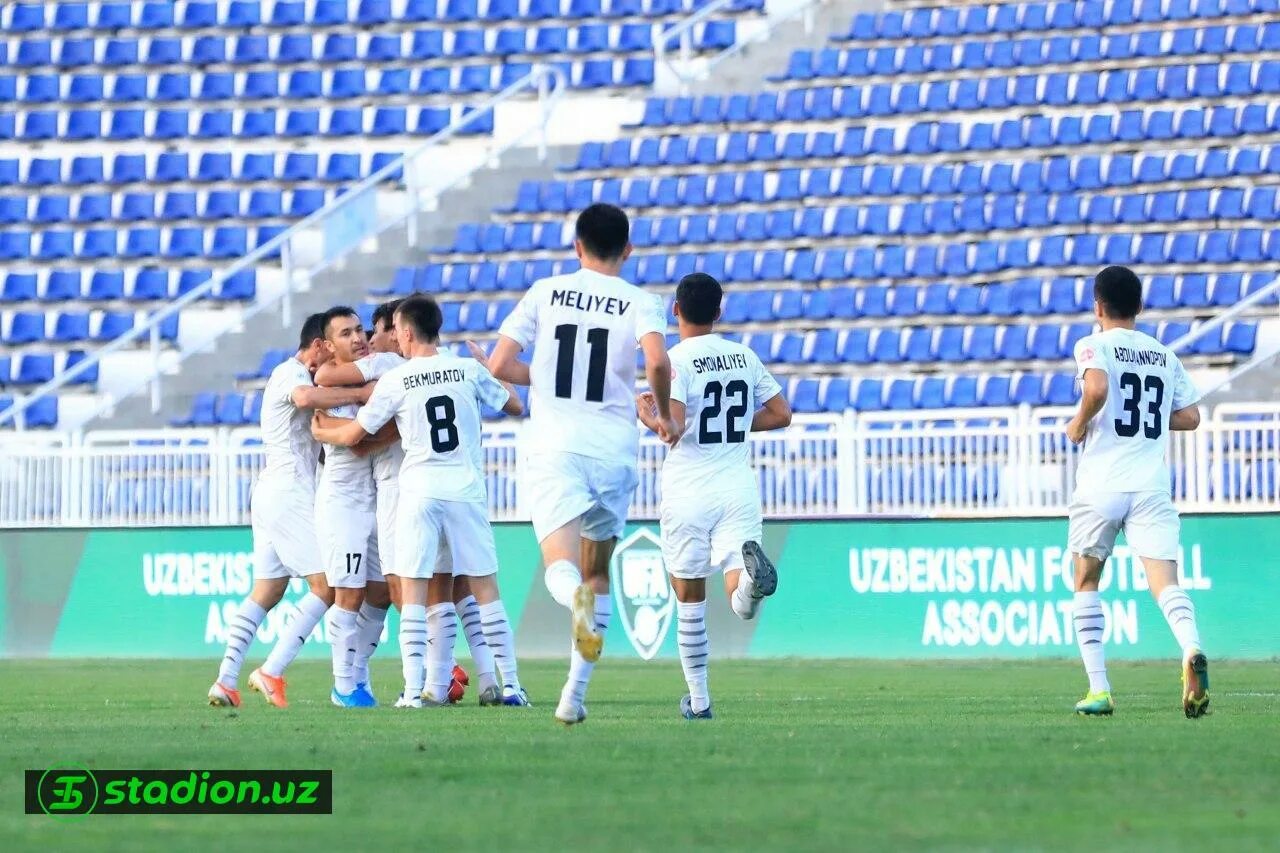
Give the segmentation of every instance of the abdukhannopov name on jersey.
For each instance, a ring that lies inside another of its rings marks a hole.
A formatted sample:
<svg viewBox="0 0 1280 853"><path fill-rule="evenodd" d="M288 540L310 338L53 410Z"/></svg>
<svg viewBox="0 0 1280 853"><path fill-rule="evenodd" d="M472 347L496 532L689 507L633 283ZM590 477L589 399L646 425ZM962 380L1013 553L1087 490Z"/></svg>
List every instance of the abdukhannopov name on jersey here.
<svg viewBox="0 0 1280 853"><path fill-rule="evenodd" d="M408 374L403 377L403 383L405 390L410 390L427 385L432 385L452 382L459 383L464 381L464 372L460 369L450 368L446 369Z"/></svg>
<svg viewBox="0 0 1280 853"><path fill-rule="evenodd" d="M1117 345L1114 349L1114 354L1117 361L1131 364L1167 366L1167 357L1165 353L1153 350L1138 350Z"/></svg>

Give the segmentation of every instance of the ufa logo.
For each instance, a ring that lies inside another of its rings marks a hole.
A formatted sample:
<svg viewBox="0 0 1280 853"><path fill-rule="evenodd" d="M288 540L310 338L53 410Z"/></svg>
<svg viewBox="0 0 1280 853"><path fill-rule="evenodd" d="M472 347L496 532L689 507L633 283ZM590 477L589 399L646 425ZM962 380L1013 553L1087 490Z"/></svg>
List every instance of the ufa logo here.
<svg viewBox="0 0 1280 853"><path fill-rule="evenodd" d="M661 647L670 627L674 610L674 597L663 562L658 537L647 528L641 528L620 542L611 561L611 583L625 632L637 653L645 660L652 659Z"/></svg>

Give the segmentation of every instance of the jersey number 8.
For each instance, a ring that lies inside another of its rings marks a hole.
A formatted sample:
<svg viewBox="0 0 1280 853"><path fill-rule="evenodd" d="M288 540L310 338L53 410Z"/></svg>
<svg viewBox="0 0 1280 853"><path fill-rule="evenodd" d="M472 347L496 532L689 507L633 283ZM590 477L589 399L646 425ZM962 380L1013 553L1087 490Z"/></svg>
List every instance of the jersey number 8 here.
<svg viewBox="0 0 1280 853"><path fill-rule="evenodd" d="M426 413L430 429L430 438L433 451L437 453L447 453L456 450L460 443L458 430L455 421L456 412L454 403L451 397L442 395L428 399L425 405Z"/></svg>

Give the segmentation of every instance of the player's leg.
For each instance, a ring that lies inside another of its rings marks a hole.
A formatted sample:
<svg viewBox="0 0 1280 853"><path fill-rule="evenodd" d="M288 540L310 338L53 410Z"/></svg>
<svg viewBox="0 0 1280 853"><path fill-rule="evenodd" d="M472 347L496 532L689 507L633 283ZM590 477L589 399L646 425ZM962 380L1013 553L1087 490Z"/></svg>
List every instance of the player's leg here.
<svg viewBox="0 0 1280 853"><path fill-rule="evenodd" d="M458 621L466 638L474 665L480 693L478 702L483 706L500 705L502 691L495 674L495 661L493 652L488 645L484 632L477 599L474 593L470 577L455 572L453 594Z"/></svg>
<svg viewBox="0 0 1280 853"><path fill-rule="evenodd" d="M470 587L476 601L482 629L486 643L492 654L495 666L502 683L500 704L525 708L531 704L519 678L517 660L514 648L514 636L505 606L501 599L496 574L470 578Z"/></svg>
<svg viewBox="0 0 1280 853"><path fill-rule="evenodd" d="M1125 525L1126 536L1132 548L1140 557L1147 575L1149 587L1181 649L1182 661L1182 699L1184 714L1189 718L1198 718L1207 713L1209 702L1209 684L1207 659L1202 650L1194 606L1186 591L1179 584L1177 562L1179 549L1180 521L1169 494L1151 493L1136 496Z"/></svg>
<svg viewBox="0 0 1280 853"><path fill-rule="evenodd" d="M661 533L663 560L669 573L676 600L679 657L688 689L680 703L681 714L687 719L711 718L711 703L708 686L708 662L709 648L706 626L706 578L715 571L712 561L712 530L723 512L720 506L708 506L706 501L664 499L661 512ZM729 550L739 555L740 568L740 548L735 546Z"/></svg>
<svg viewBox="0 0 1280 853"><path fill-rule="evenodd" d="M498 588L497 575L499 564L492 528L489 522L487 505L479 503L455 503L450 506L448 540L455 544L452 555L454 566L455 598L461 598L458 587L466 591L470 601L465 608L460 604L460 615L465 619L475 618L475 629L480 633L484 649L489 652L490 666L499 668L503 679L500 685L495 680L492 691L483 676L484 663L478 659L476 664L481 676L480 705L499 705L528 706L528 699L519 681L512 634Z"/></svg>
<svg viewBox="0 0 1280 853"><path fill-rule="evenodd" d="M425 660L428 648L427 614L428 578L400 578L399 585L401 598L399 639L404 687L396 703L396 707L422 708L422 697L426 677Z"/></svg>
<svg viewBox="0 0 1280 853"><path fill-rule="evenodd" d="M757 615L764 599L775 594L777 587L777 570L760 545L763 535L763 522L758 493L752 492L724 496L723 514L712 529L712 549L713 565L723 569L725 586L733 613L743 620L753 620Z"/></svg>
<svg viewBox="0 0 1280 853"><path fill-rule="evenodd" d="M598 658L602 641L593 630L591 591L582 589L584 573L580 560L580 547L584 516L594 505L596 499L590 484L591 466L597 462L571 453L542 454L530 462L526 470L526 480L531 494L539 495L530 515L544 561L544 582L553 599L571 611L575 647L593 661Z"/></svg>
<svg viewBox="0 0 1280 853"><path fill-rule="evenodd" d="M306 575L309 591L296 602L293 613L281 628L271 652L264 664L250 674L249 681L251 688L262 694L269 703L280 708L287 707L287 685L284 674L333 603L334 595L323 572L313 572Z"/></svg>
<svg viewBox="0 0 1280 853"><path fill-rule="evenodd" d="M255 574L263 567L267 569L266 574L274 576L256 577L250 595L243 601L227 627L227 642L216 680L208 692L209 705L217 707L238 707L241 703L238 687L238 679L245 655L266 615L282 598L288 583L288 574L274 557L274 551L268 560L264 549L256 549ZM279 571L272 570L273 565Z"/></svg>
<svg viewBox="0 0 1280 853"><path fill-rule="evenodd" d="M1073 555L1074 579L1073 622L1077 644L1089 682L1089 692L1074 708L1081 715L1110 715L1114 709L1106 667L1104 642L1105 616L1098 589L1106 559L1111 555L1124 513L1122 498L1108 496L1074 502L1069 511L1069 550Z"/></svg>
<svg viewBox="0 0 1280 853"><path fill-rule="evenodd" d="M429 637L426 666L426 683L422 696L425 704L435 706L450 704L450 689L453 678L454 657L457 629L456 610L453 598L453 575L438 571L429 580L427 588L427 628Z"/></svg>
<svg viewBox="0 0 1280 853"><path fill-rule="evenodd" d="M366 557L369 529L373 522L340 501L324 493L317 494L317 526L328 583L334 589L334 604L328 611L326 626L330 641L333 677L332 702L341 707L367 707L376 703L365 690L358 690L354 666L357 647L359 610L364 601L367 570Z"/></svg>
<svg viewBox="0 0 1280 853"><path fill-rule="evenodd" d="M369 671L369 661L380 643L391 598L380 555L379 539L376 524L370 527L365 563L367 568L365 597L359 610L357 625L357 650L354 663L355 681L372 694Z"/></svg>

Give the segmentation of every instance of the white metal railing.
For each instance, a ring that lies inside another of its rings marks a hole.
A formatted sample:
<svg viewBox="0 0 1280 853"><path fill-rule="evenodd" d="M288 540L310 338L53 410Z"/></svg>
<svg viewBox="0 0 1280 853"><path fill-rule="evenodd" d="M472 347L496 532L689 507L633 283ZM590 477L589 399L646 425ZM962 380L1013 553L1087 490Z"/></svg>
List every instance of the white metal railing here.
<svg viewBox="0 0 1280 853"><path fill-rule="evenodd" d="M526 76L452 121L447 127L350 188L329 203L217 273L207 281L152 313L148 320L94 351L89 356L29 393L17 397L8 408L0 412L0 424L14 424L20 431L25 425L24 413L37 401L50 396L100 364L103 358L145 339L150 349L149 369L135 369L111 395L105 395L87 415L90 419L111 410L118 402L150 385L152 412L160 410L162 372L174 370L177 365L212 342L221 331L161 358L161 324L197 301L206 298L231 277L279 254L285 284L279 295L261 297L241 310L242 321L280 302L282 326L290 326L294 290L304 290L315 275L333 266L366 240L408 221L412 240L420 211L434 206L440 194L468 180L480 164L457 169L447 176L425 183L422 176L437 174L420 165L425 155L465 133L472 124L493 113L498 105L533 91L540 103L536 122L499 143L495 141L483 162L492 164L501 154L536 134L538 157L545 160L547 148L546 132L550 114L568 88L563 71L553 66L539 64ZM382 184L400 174L406 186L407 209L395 217L378 216L375 194ZM324 242L320 260L304 268L298 260L294 239L321 230Z"/></svg>
<svg viewBox="0 0 1280 853"><path fill-rule="evenodd" d="M931 517L1062 514L1070 502L1078 453L1061 432L1070 409L1025 407L801 417L789 430L751 436L751 448L765 514L773 518L891 515ZM78 435L29 433L0 442L0 527L214 525L248 523L251 487L263 463L257 428L230 430L101 431ZM1170 456L1175 500L1183 510L1206 512L1280 511L1280 403L1219 405L1197 431L1172 433ZM522 421L485 427L486 474L492 518L504 521L526 520L532 495L523 491ZM650 435L642 441L633 517L651 519L658 516L663 445Z"/></svg>
<svg viewBox="0 0 1280 853"><path fill-rule="evenodd" d="M815 17L815 7L828 0L770 0L766 17L757 28L744 35L739 32L731 46L714 55L694 57L695 29L734 5L735 0L712 0L690 16L665 29L655 41L654 50L655 77L654 88L660 94L688 94L691 83L707 79L716 66L754 44L767 40L777 27L796 18L802 18L806 35L813 32ZM663 73L669 73L676 81L676 92L666 91Z"/></svg>

